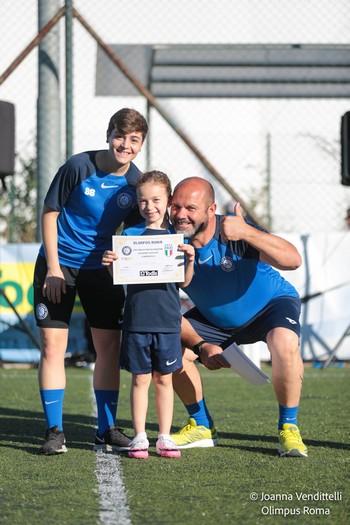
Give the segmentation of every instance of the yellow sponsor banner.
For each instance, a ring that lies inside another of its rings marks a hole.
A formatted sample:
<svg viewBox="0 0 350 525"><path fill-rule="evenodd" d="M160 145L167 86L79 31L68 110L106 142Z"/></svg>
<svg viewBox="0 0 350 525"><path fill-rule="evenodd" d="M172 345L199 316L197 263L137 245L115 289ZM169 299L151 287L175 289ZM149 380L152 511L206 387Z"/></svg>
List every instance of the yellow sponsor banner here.
<svg viewBox="0 0 350 525"><path fill-rule="evenodd" d="M0 289L4 292L0 294L0 315L14 312L6 298L10 301L20 316L21 315L26 315L33 311L33 287L32 282L33 280L34 262L23 262L19 263L0 263Z"/></svg>
<svg viewBox="0 0 350 525"><path fill-rule="evenodd" d="M35 262L0 262L0 290L4 293L0 293L0 316L5 315L14 314L9 302L13 305L19 315L27 315L33 311L34 298L33 289L33 277ZM77 297L74 309L75 314L83 312L80 302L79 297Z"/></svg>

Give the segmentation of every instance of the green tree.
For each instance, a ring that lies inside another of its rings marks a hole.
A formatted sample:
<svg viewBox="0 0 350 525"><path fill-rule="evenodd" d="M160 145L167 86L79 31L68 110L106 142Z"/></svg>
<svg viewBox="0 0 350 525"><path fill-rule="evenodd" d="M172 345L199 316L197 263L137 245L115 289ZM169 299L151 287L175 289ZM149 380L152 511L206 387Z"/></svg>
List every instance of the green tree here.
<svg viewBox="0 0 350 525"><path fill-rule="evenodd" d="M0 238L2 242L15 243L35 242L36 224L37 226L36 211L37 194L36 183L36 158L30 158L27 160L19 155L16 160L19 167L13 176L7 176L4 180L4 184L1 189L0 200Z"/></svg>

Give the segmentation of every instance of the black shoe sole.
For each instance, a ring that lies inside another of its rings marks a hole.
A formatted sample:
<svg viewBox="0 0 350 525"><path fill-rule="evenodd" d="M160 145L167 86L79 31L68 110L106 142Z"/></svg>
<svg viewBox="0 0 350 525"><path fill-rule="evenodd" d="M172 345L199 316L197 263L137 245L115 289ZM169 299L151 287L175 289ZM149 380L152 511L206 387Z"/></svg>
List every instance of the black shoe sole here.
<svg viewBox="0 0 350 525"><path fill-rule="evenodd" d="M41 454L44 455L56 455L68 452L68 450L66 446L64 444L61 449L57 450L50 451L46 451L42 449L40 451Z"/></svg>
<svg viewBox="0 0 350 525"><path fill-rule="evenodd" d="M95 443L94 447L93 445L93 450L95 451L114 452L122 452L130 450L130 447L125 447L114 445L103 443L99 444Z"/></svg>

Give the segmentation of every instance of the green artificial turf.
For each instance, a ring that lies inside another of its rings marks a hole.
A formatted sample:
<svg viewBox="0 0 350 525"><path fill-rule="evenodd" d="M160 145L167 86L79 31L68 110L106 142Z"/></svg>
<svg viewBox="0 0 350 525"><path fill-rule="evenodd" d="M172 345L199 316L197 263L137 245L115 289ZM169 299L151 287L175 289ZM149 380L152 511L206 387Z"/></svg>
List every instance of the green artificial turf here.
<svg viewBox="0 0 350 525"><path fill-rule="evenodd" d="M272 385L254 387L228 370L210 372L200 366L208 407L214 418L219 435L219 447L183 450L181 459L158 458L152 445L149 460L133 460L124 455L119 455L126 489L132 524L187 524L284 524L295 523L344 525L349 522L349 390L350 368L330 368L326 370L306 368L299 419L302 436L309 448L309 458L278 458L276 430L278 412ZM98 487L95 474L96 458L92 450L94 431L91 392L91 371L68 367L64 414L64 429L67 439L68 453L52 457L41 456L38 452L45 432L45 426L37 385L37 370L0 369L1 394L0 445L1 503L0 522L12 525L25 523L29 525L110 523L100 516L99 492L107 487ZM123 372L117 423L132 435L129 404L130 375ZM152 444L157 435L157 423L153 388L151 386L147 430ZM176 397L173 422L175 430L186 423L186 411ZM323 499L342 496L341 501ZM270 375L272 370L263 368Z"/></svg>

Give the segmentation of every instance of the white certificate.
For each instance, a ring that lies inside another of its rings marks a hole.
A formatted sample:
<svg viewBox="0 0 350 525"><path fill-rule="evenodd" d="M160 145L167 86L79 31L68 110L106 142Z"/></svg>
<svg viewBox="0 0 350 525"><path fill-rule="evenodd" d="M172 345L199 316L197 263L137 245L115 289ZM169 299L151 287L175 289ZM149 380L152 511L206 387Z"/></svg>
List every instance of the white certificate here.
<svg viewBox="0 0 350 525"><path fill-rule="evenodd" d="M268 377L260 368L256 366L242 350L234 343L233 343L224 350L222 354L221 354L230 365L232 369L236 371L240 376L248 381L253 384L258 385L262 385L270 382Z"/></svg>
<svg viewBox="0 0 350 525"><path fill-rule="evenodd" d="M162 235L124 236L113 236L113 250L117 255L117 260L113 262L113 280L114 284L127 284L179 282L184 282L185 257L184 252L178 251L178 245L183 243L183 234L166 234Z"/></svg>

